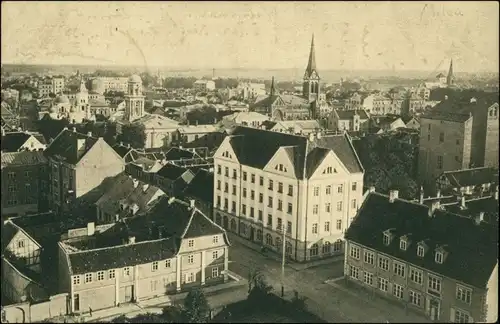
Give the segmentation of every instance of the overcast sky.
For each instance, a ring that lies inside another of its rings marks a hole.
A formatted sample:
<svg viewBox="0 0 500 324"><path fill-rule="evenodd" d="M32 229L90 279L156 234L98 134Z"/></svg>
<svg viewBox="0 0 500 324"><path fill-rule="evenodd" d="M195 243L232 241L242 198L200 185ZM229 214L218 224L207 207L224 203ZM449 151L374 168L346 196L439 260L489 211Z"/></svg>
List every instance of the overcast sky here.
<svg viewBox="0 0 500 324"><path fill-rule="evenodd" d="M209 2L169 3L146 2L4 2L1 9L2 63L51 64L105 64L205 68L306 68L312 32L315 36L317 65L319 69L368 69L433 70L440 64L448 65L449 59L453 58L455 71L498 71L499 31L499 2L420 2L412 3L394 2L353 2L349 3L333 2L233 2L213 3Z"/></svg>

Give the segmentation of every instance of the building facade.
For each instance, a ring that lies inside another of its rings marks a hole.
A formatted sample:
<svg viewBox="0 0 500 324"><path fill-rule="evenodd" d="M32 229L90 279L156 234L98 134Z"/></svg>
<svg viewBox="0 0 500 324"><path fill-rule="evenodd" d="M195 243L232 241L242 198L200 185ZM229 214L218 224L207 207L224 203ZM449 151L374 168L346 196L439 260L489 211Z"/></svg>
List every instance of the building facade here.
<svg viewBox="0 0 500 324"><path fill-rule="evenodd" d="M286 254L293 259L303 261L324 257L343 252L342 246L343 234L350 224L362 200L363 169L347 135L320 136L311 134L307 137L243 127L239 127L224 140L214 156L214 195L213 200L215 220L226 229L236 233L245 238L282 253L283 234L285 230L286 244Z"/></svg>

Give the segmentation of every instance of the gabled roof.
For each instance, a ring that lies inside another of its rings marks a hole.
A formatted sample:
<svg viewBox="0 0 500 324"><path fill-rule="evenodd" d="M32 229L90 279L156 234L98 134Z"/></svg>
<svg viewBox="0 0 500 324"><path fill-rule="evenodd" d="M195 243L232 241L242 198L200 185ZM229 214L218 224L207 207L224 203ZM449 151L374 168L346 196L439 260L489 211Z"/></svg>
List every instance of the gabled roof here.
<svg viewBox="0 0 500 324"><path fill-rule="evenodd" d="M112 147L118 155L119 155L123 158L132 150L135 148L119 143L112 146Z"/></svg>
<svg viewBox="0 0 500 324"><path fill-rule="evenodd" d="M346 233L346 239L412 264L430 271L465 283L480 288L485 288L493 269L497 263L498 249L498 229L491 225L482 223L477 226L472 219L453 214L439 209L434 212L432 217L429 216L429 208L420 204L399 199L397 198L392 204L387 196L376 193L369 193ZM412 233L412 243L405 252L399 249L399 237ZM448 254L442 265L435 262L434 250L439 247L444 247ZM425 240L430 249L423 258L417 256L416 244ZM395 238L389 246L383 245L383 232L392 228Z"/></svg>
<svg viewBox="0 0 500 324"><path fill-rule="evenodd" d="M442 174L450 183L454 187L460 188L462 187L480 185L488 183L498 183L498 171L492 168L484 167L468 169L461 170L447 171Z"/></svg>
<svg viewBox="0 0 500 324"><path fill-rule="evenodd" d="M160 169L157 173L157 175L167 179L173 180L177 180L179 178L185 173L189 171L188 169L181 167L175 165L170 163L168 163Z"/></svg>
<svg viewBox="0 0 500 324"><path fill-rule="evenodd" d="M48 163L43 151L23 151L21 152L4 153L2 152L1 156L1 167L2 169L8 166L22 166L42 164Z"/></svg>
<svg viewBox="0 0 500 324"><path fill-rule="evenodd" d="M9 133L5 133L5 135L1 137L0 146L1 144L1 151L4 152L17 152L26 142L32 135L24 132L7 132Z"/></svg>
<svg viewBox="0 0 500 324"><path fill-rule="evenodd" d="M188 159L192 159L198 156L197 154L191 151L183 149L176 147L172 147L165 155L165 159L168 161L175 160Z"/></svg>
<svg viewBox="0 0 500 324"><path fill-rule="evenodd" d="M202 201L211 203L213 201L214 185L214 173L204 169L199 169L196 173L194 177L184 190L184 194L185 196L197 198Z"/></svg>
<svg viewBox="0 0 500 324"><path fill-rule="evenodd" d="M81 159L94 145L98 140L97 138L72 131L64 129L45 150L45 156L60 160L70 164L77 164ZM78 140L84 140L83 144L81 148L78 147Z"/></svg>
<svg viewBox="0 0 500 324"><path fill-rule="evenodd" d="M2 234L1 238L2 244L2 255L4 251L6 247L7 247L19 230L17 226L8 221L3 224L2 229Z"/></svg>
<svg viewBox="0 0 500 324"><path fill-rule="evenodd" d="M317 160L324 158L324 154L320 154L319 150L312 152L314 148L322 148L335 151L334 152L350 172L363 172L363 168L349 139L347 134L335 135L324 135L320 138L314 137L311 142L306 136L301 136L278 132L264 130L247 127L237 126L230 137L230 143L241 164L250 166L256 168L263 169L275 154L280 147L287 147L287 152L293 153L291 160L294 165L295 173L299 179L303 179L314 172L314 166L320 165Z"/></svg>

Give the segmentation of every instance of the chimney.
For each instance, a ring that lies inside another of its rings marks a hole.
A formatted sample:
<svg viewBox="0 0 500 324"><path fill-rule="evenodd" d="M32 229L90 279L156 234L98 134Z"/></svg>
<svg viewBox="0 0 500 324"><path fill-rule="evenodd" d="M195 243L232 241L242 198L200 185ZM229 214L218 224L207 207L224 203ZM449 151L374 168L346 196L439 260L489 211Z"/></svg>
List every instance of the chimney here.
<svg viewBox="0 0 500 324"><path fill-rule="evenodd" d="M375 186L371 186L370 185L369 190L370 193L375 192L376 189Z"/></svg>
<svg viewBox="0 0 500 324"><path fill-rule="evenodd" d="M93 136L92 135L92 132L88 132L87 135L89 137Z"/></svg>
<svg viewBox="0 0 500 324"><path fill-rule="evenodd" d="M168 203L171 204L175 201L175 197L171 197L170 199L169 197Z"/></svg>
<svg viewBox="0 0 500 324"><path fill-rule="evenodd" d="M420 196L419 203L422 204L423 204L424 200L424 190L422 185L420 188Z"/></svg>
<svg viewBox="0 0 500 324"><path fill-rule="evenodd" d="M441 196L441 192L438 188L436 196L438 198L442 197Z"/></svg>
<svg viewBox="0 0 500 324"><path fill-rule="evenodd" d="M91 222L87 224L87 235L90 236L94 235L95 233L95 223L93 222Z"/></svg>
<svg viewBox="0 0 500 324"><path fill-rule="evenodd" d="M77 132L77 131L76 127L74 127L72 128L73 132Z"/></svg>
<svg viewBox="0 0 500 324"><path fill-rule="evenodd" d="M473 96L470 100L470 103L476 103L477 101L478 100L474 97Z"/></svg>
<svg viewBox="0 0 500 324"><path fill-rule="evenodd" d="M128 244L135 244L135 236L130 236L128 239Z"/></svg>
<svg viewBox="0 0 500 324"><path fill-rule="evenodd" d="M440 208L440 202L439 200L435 200L434 202L433 200L429 208L429 216L432 217L435 210Z"/></svg>
<svg viewBox="0 0 500 324"><path fill-rule="evenodd" d="M143 187L143 192L146 192L149 187L149 184L144 184Z"/></svg>
<svg viewBox="0 0 500 324"><path fill-rule="evenodd" d="M484 212L480 212L479 215L478 214L475 218L475 221L476 225L480 225L481 222L484 222Z"/></svg>
<svg viewBox="0 0 500 324"><path fill-rule="evenodd" d="M389 200L392 204L398 197L398 193L399 194L398 190L390 190L389 195Z"/></svg>
<svg viewBox="0 0 500 324"><path fill-rule="evenodd" d="M195 208L195 201L196 200L192 199L190 201L190 208Z"/></svg>
<svg viewBox="0 0 500 324"><path fill-rule="evenodd" d="M127 148L131 148L131 146L129 142L127 145Z"/></svg>

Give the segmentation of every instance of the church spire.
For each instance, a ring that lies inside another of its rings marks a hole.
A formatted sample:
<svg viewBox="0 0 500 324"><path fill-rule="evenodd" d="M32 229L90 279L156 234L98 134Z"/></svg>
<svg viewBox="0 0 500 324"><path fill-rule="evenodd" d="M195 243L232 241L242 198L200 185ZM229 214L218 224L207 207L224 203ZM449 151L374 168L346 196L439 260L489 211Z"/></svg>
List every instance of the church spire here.
<svg viewBox="0 0 500 324"><path fill-rule="evenodd" d="M274 96L275 94L275 82L274 77L273 75L270 89L270 96Z"/></svg>
<svg viewBox="0 0 500 324"><path fill-rule="evenodd" d="M306 74L309 78L314 71L316 71L315 52L314 39L314 35L313 33L312 38L310 52L308 63L306 70Z"/></svg>
<svg viewBox="0 0 500 324"><path fill-rule="evenodd" d="M84 78L81 78L80 89L80 93L88 92L87 87L86 89L85 83L83 79Z"/></svg>
<svg viewBox="0 0 500 324"><path fill-rule="evenodd" d="M453 62L451 58L450 63L450 65L447 77L447 86L452 85L453 81Z"/></svg>

